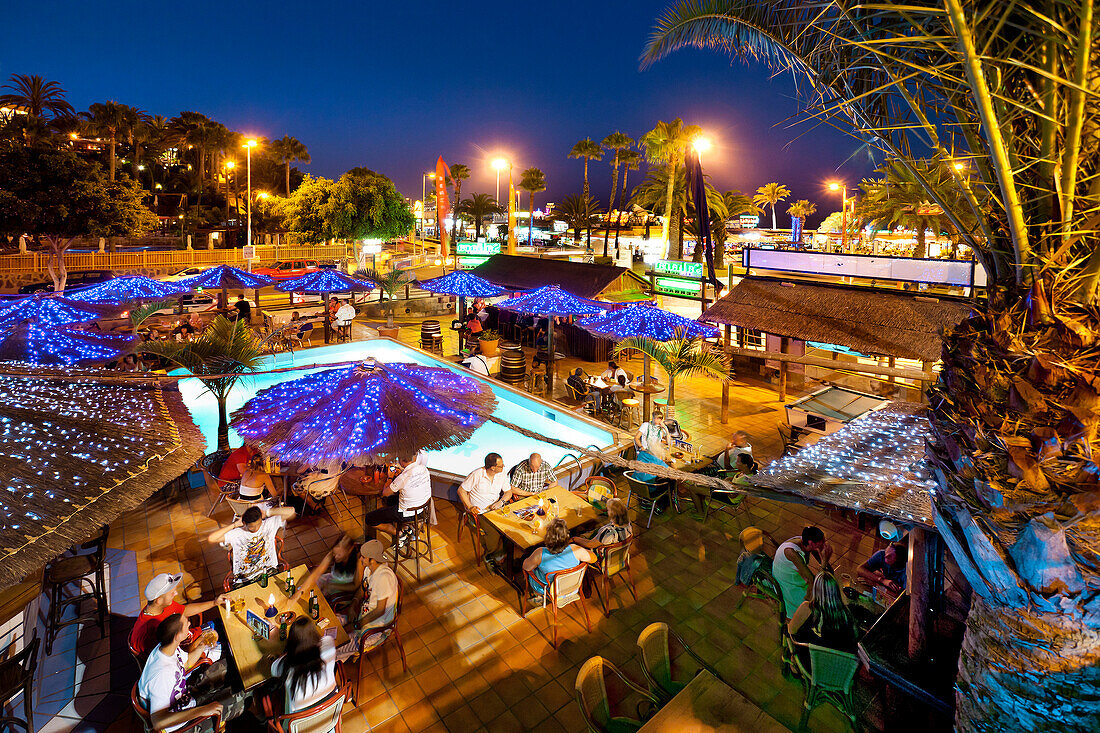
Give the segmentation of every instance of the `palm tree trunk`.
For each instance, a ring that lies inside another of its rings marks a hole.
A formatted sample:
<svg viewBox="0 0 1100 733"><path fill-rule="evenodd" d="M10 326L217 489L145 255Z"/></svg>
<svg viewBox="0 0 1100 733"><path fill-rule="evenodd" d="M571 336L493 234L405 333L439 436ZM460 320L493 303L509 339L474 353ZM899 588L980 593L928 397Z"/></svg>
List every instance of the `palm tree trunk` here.
<svg viewBox="0 0 1100 733"><path fill-rule="evenodd" d="M619 165L618 158L618 151L616 151L613 167L613 184L606 221L604 249L603 256L608 258L609 254L609 233L611 221L611 212L615 207L618 185L618 169Z"/></svg>
<svg viewBox="0 0 1100 733"><path fill-rule="evenodd" d="M669 382L668 389L668 399L667 404L670 408L675 405L675 377L670 374L668 381Z"/></svg>
<svg viewBox="0 0 1100 733"><path fill-rule="evenodd" d="M229 424L227 414L226 397L217 397L218 411L218 431L217 435L218 445L218 450L227 452L230 450L229 437Z"/></svg>
<svg viewBox="0 0 1100 733"><path fill-rule="evenodd" d="M114 135L113 131L109 139L109 180L113 182L116 176L116 145L117 143L115 133Z"/></svg>
<svg viewBox="0 0 1100 733"><path fill-rule="evenodd" d="M624 166L622 182L622 190L620 200L619 213L616 222L616 237L615 241L616 259L619 257L619 247L622 213L626 203L627 189L626 185L629 168ZM647 226L647 239L648 237L648 224Z"/></svg>
<svg viewBox="0 0 1100 733"><path fill-rule="evenodd" d="M677 166L677 160L674 154L670 159L668 166L669 171L666 194L666 204L664 212L664 220L662 223L662 240L664 249L664 253L667 257L670 241L670 229L672 217L672 204Z"/></svg>
<svg viewBox="0 0 1100 733"><path fill-rule="evenodd" d="M533 229L533 218L534 198L535 192L530 190L529 195L529 226L528 247L532 247Z"/></svg>
<svg viewBox="0 0 1100 733"><path fill-rule="evenodd" d="M918 219L917 223L916 242L916 250L914 254L914 258L923 258L927 256L926 231L926 222L922 219Z"/></svg>
<svg viewBox="0 0 1100 733"><path fill-rule="evenodd" d="M589 196L589 192L590 190L589 186L588 173L588 157L584 157L584 169L583 192L584 198L587 200Z"/></svg>
<svg viewBox="0 0 1100 733"><path fill-rule="evenodd" d="M772 228L773 230L777 229L776 212L775 210L776 202L771 202L771 209L773 226Z"/></svg>
<svg viewBox="0 0 1100 733"><path fill-rule="evenodd" d="M455 252L458 240L457 235L457 230L459 218L457 211L461 198L460 194L461 188L461 181L456 178L454 182L455 192L455 198L452 215L453 218L452 225L451 245Z"/></svg>
<svg viewBox="0 0 1100 733"><path fill-rule="evenodd" d="M286 196L289 197L290 195L290 162L288 159L285 163L285 176Z"/></svg>

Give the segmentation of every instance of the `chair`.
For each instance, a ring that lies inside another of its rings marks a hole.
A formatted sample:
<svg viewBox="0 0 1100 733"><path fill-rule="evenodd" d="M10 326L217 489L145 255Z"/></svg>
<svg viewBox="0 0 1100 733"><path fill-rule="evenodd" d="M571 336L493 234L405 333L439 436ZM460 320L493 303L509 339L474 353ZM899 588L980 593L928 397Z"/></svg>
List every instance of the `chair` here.
<svg viewBox="0 0 1100 733"><path fill-rule="evenodd" d="M655 622L644 628L640 633L636 642L640 652L643 671L649 684L651 693L663 703L667 703L689 683L690 679L677 679L673 677L670 643L670 637L703 669L708 671L725 684L727 684L717 672L697 655L665 622Z"/></svg>
<svg viewBox="0 0 1100 733"><path fill-rule="evenodd" d="M783 456L791 455L797 452L798 448L793 429L788 423L778 423L777 428L783 447Z"/></svg>
<svg viewBox="0 0 1100 733"><path fill-rule="evenodd" d="M594 408L595 396L591 393L583 393L578 390L571 384L567 380L566 384L567 392L570 398L575 401L579 405L583 403L585 411L590 413L594 412Z"/></svg>
<svg viewBox="0 0 1100 733"><path fill-rule="evenodd" d="M675 504L678 512L678 503L674 492L670 492L670 487L667 480L661 479L646 481L637 478L637 472L633 470L627 470L622 474L627 480L630 487L626 501L628 508L632 496L636 496L639 504L644 512L645 505L650 505L649 515L646 527L650 528L657 501L665 496L670 494L670 502Z"/></svg>
<svg viewBox="0 0 1100 733"><path fill-rule="evenodd" d="M24 725L29 731L35 730L33 722L33 689L38 660L37 653L40 641L36 628L32 633L31 639L26 643L21 651L0 663L0 708L6 707L8 702L22 692L25 721L11 718ZM6 725L5 719L0 718L0 726Z"/></svg>
<svg viewBox="0 0 1100 733"><path fill-rule="evenodd" d="M253 506L261 506L272 502L272 500L263 498L254 500L241 499L228 496L224 500L233 512L235 519L241 517L247 509Z"/></svg>
<svg viewBox="0 0 1100 733"><path fill-rule="evenodd" d="M420 566L421 557L426 557L429 563L434 562L431 538L431 525L430 521L431 507L431 497L423 505L413 508L413 515L409 517L401 517L396 524L397 536L394 540L394 570L396 574L401 558L415 559L415 571L417 582L421 579ZM402 546L402 539L405 527L413 527L413 534L412 539ZM423 530L425 534L424 539L420 535Z"/></svg>
<svg viewBox="0 0 1100 733"><path fill-rule="evenodd" d="M339 686L327 697L304 709L291 713L275 714L269 697L263 697L264 714L267 721L267 730L271 733L341 733L342 709L349 696L348 686L344 684Z"/></svg>
<svg viewBox="0 0 1100 733"><path fill-rule="evenodd" d="M583 485L583 489L586 499L589 494L589 490L593 487L600 487L602 493L608 494L608 498L617 496L618 492L615 482L610 478L603 476L590 476Z"/></svg>
<svg viewBox="0 0 1100 733"><path fill-rule="evenodd" d="M218 733L222 730L220 714L195 719L182 727L177 729L176 733ZM164 729L155 727L150 714L138 694L138 686L136 681L131 690L131 704L136 717L142 722L144 733L162 733Z"/></svg>
<svg viewBox="0 0 1100 733"><path fill-rule="evenodd" d="M625 540L609 545L602 545L593 549L598 559L594 567L597 574L594 584L606 617L610 617L611 587L614 578L625 571L628 589L636 602L637 596L629 560L629 553L634 537L630 537ZM600 582L602 578L605 593L600 593Z"/></svg>
<svg viewBox="0 0 1100 733"><path fill-rule="evenodd" d="M58 631L67 626L96 620L102 635L106 636L106 614L108 607L105 578L105 556L109 527L104 526L99 536L75 548L73 554L67 554L52 561L44 568L43 589L51 598L46 620L46 655L50 656ZM81 608L84 600L95 600L96 610L94 614L82 613ZM64 619L65 609L75 604L74 618ZM75 584L77 592L70 594L64 592ZM89 583L90 589L85 591L85 583Z"/></svg>
<svg viewBox="0 0 1100 733"><path fill-rule="evenodd" d="M305 345L312 346L312 333L314 326L312 322L307 322L302 324L296 332L289 333L287 337L288 342L291 346L291 352L295 343L299 348Z"/></svg>
<svg viewBox="0 0 1100 733"><path fill-rule="evenodd" d="M241 583L237 583L233 570L233 560L232 549L228 549L227 551L230 568L223 582L223 591L228 592L239 586L249 584L254 582L255 578L251 578ZM277 535L275 539L276 547L276 553L278 558L283 558L283 538ZM281 559L274 569L278 572L285 572L289 570L290 566Z"/></svg>
<svg viewBox="0 0 1100 733"><path fill-rule="evenodd" d="M798 730L805 730L809 716L813 709L823 703L827 702L832 704L849 719L850 723L854 726L857 718L852 690L855 676L860 664L858 657L854 654L806 643L794 642L793 663L805 681L806 693L803 713ZM798 650L808 650L810 661L810 670L806 671Z"/></svg>
<svg viewBox="0 0 1100 733"><path fill-rule="evenodd" d="M394 619L388 624L373 630L369 634L364 634L359 641L359 649L356 655L348 660L349 664L353 659L356 663L355 684L350 698L354 705L358 705L360 688L363 672L363 662L367 653L380 648L392 638L399 651L404 672L408 672L406 657L397 626L397 622L401 617L404 592L402 581L398 577L397 588L397 598ZM384 635L382 641L372 646L368 646L370 638L376 633Z"/></svg>
<svg viewBox="0 0 1100 733"><path fill-rule="evenodd" d="M637 420L638 414L637 410L640 404L640 400L633 398L626 398L621 401L622 406L619 418L618 427L622 427L624 418L626 422L626 429L630 431Z"/></svg>
<svg viewBox="0 0 1100 733"><path fill-rule="evenodd" d="M30 733L31 729L26 722L17 718L4 716L6 717L0 717L0 733Z"/></svg>
<svg viewBox="0 0 1100 733"><path fill-rule="evenodd" d="M579 670L575 684L576 698L590 733L622 733L639 730L643 724L643 720L612 715L612 702L608 694L605 676L609 673L625 686L643 697L642 704L657 705L657 701L651 693L632 681L612 663L599 656L595 656L587 660Z"/></svg>
<svg viewBox="0 0 1100 733"><path fill-rule="evenodd" d="M470 533L471 541L475 556L475 564L480 566L483 554L483 545L481 541L483 533L479 525L479 519L480 515L471 513L462 508L460 512L457 530L456 543L461 541L462 531L464 526L468 528Z"/></svg>
<svg viewBox="0 0 1100 733"><path fill-rule="evenodd" d="M233 481L219 479L215 476L221 469L224 462L229 455L221 450L202 457L197 464L203 475L208 492L215 497L207 516L212 516L218 505L229 496L239 491L239 480Z"/></svg>
<svg viewBox="0 0 1100 733"><path fill-rule="evenodd" d="M582 592L583 581L589 565L582 563L574 567L547 573L543 607L550 606L553 631L553 647L557 649L558 628L557 615L558 609L578 601L582 610L587 630L591 632L590 623ZM525 617L531 579L536 578L532 571L525 571L525 580L528 584L521 594L521 616Z"/></svg>
<svg viewBox="0 0 1100 733"><path fill-rule="evenodd" d="M745 495L739 491L717 488L712 488L706 496L704 500L705 509L703 520L705 522L708 516L712 504L717 502L718 506L716 512L725 510L730 512L732 515L736 515L736 511L745 500Z"/></svg>

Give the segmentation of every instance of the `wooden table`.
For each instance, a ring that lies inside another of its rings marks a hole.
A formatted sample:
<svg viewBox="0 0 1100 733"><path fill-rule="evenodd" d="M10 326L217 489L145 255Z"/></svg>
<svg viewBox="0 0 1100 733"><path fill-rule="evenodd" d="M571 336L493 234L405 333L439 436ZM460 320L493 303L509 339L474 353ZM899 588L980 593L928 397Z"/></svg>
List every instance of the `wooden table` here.
<svg viewBox="0 0 1100 733"><path fill-rule="evenodd" d="M643 414L642 416L643 422L649 421L650 417L650 411L651 395L657 393L664 391L664 387L651 383L649 384L629 384L630 389L635 392L643 394Z"/></svg>
<svg viewBox="0 0 1100 733"><path fill-rule="evenodd" d="M776 720L704 669L693 680L640 729L639 733L785 733L788 729L780 724Z"/></svg>
<svg viewBox="0 0 1100 733"><path fill-rule="evenodd" d="M353 467L344 472L339 479L339 485L348 496L356 496L360 498L363 505L364 515L377 508L384 488L391 482L391 478L384 478L379 481L375 481L373 471L359 467Z"/></svg>
<svg viewBox="0 0 1100 733"><path fill-rule="evenodd" d="M266 640L257 640L244 620L245 610L231 617L227 615L225 605L219 603L218 610L225 632L225 638L245 688L250 689L270 678L270 662L284 651L285 641L279 641L278 622L273 619L267 619L275 624L271 637ZM269 595L273 594L280 611L292 610L301 615L308 615L308 588L295 606L289 606L289 600L284 592L285 572L268 581L268 588L260 588L258 581L226 594L232 599L245 601L244 608L264 617L264 606L255 600L260 597L265 605ZM337 628L335 641L338 646L349 642L349 636L337 620L336 616L328 602L318 590L317 597L320 607L320 619L327 619L329 626ZM304 564L291 569L296 584L301 582L309 572Z"/></svg>

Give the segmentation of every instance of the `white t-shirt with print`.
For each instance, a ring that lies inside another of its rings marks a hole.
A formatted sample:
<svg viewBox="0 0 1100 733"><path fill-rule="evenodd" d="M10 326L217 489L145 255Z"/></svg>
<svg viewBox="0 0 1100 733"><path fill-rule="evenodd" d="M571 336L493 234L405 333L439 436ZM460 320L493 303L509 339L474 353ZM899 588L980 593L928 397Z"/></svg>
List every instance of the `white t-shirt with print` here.
<svg viewBox="0 0 1100 733"><path fill-rule="evenodd" d="M335 641L328 635L321 637L320 646L323 667L319 675L306 681L302 687L295 686L297 691L292 690L290 677L285 680L285 713L292 713L306 708L322 700L336 689L335 666L336 660ZM281 656L271 664L272 677L281 677L284 672L285 656Z"/></svg>
<svg viewBox="0 0 1100 733"><path fill-rule="evenodd" d="M138 697L145 705L150 715L170 708L176 699L186 691L186 668L187 656L183 649L178 647L174 655L167 655L161 652L159 644L149 655L138 682ZM186 722L166 729L172 731L184 727ZM193 700L188 707L195 706Z"/></svg>
<svg viewBox="0 0 1100 733"><path fill-rule="evenodd" d="M276 535L286 524L285 519L279 515L265 518L257 532L253 533L242 527L232 529L225 535L222 544L232 550L233 575L250 578L265 569L278 565L276 542Z"/></svg>
<svg viewBox="0 0 1100 733"><path fill-rule="evenodd" d="M364 568L363 581L369 588L369 592L360 610L360 617L371 614L385 603L387 610L382 617L371 622L371 627L383 626L391 622L395 617L398 588L398 580L393 570L387 563L380 566L372 572L368 568Z"/></svg>

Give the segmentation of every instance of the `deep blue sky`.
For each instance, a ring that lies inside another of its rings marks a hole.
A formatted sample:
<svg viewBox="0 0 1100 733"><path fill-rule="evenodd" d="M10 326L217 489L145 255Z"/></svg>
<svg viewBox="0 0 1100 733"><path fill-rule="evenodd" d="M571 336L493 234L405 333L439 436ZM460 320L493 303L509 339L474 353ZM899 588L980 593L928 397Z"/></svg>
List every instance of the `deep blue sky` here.
<svg viewBox="0 0 1100 733"><path fill-rule="evenodd" d="M110 98L170 117L182 110L200 110L234 129L275 138L290 133L308 145L314 161L302 170L331 178L354 166L367 166L393 178L402 192L419 199L422 171L431 169L437 156L469 165L475 173L463 190L493 193L494 177L488 161L499 152L512 155L520 169L534 164L545 170L550 188L536 203L581 191L582 163L565 157L573 143L587 135L598 140L617 128L637 138L659 120L677 117L704 126L717 146L703 161L716 186L749 190L774 179L790 185L796 197L818 201L820 212L838 209L820 182L840 176L855 184L868 168L852 139L832 130L782 124L796 110L790 77L772 78L764 67L735 64L718 52L687 50L643 72L637 60L653 22L667 3L642 0L605 2L565 0L539 4L500 1L391 3L318 1L296 4L194 0L182 3L108 2L14 2L1 13L0 74L36 73L60 82L77 108ZM592 193L606 201L611 181L607 163L591 164Z"/></svg>

